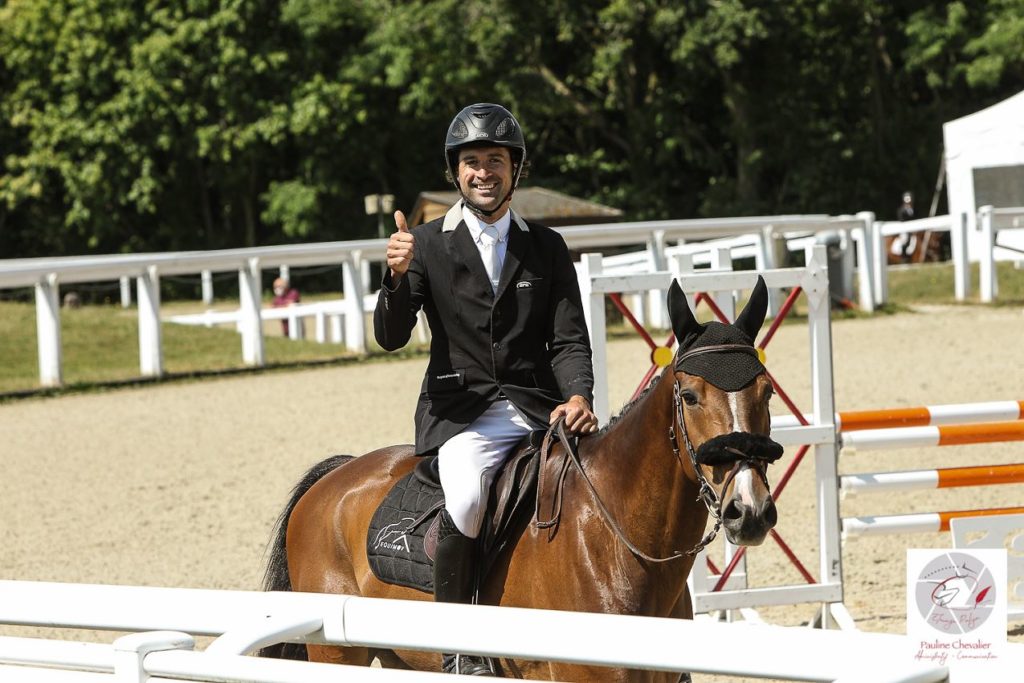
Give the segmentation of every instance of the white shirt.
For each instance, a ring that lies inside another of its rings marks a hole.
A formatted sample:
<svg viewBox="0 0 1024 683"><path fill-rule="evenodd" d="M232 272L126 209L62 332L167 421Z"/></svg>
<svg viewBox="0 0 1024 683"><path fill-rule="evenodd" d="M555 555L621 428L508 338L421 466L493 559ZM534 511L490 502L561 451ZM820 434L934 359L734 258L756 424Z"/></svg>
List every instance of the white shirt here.
<svg viewBox="0 0 1024 683"><path fill-rule="evenodd" d="M493 224L482 223L476 215L463 204L462 215L477 248L481 255L482 262L486 260L485 250L487 246L482 239L484 228L489 226L497 229L498 240L494 247L497 251L498 262L503 264L507 251L508 235L511 224L511 211L509 210ZM493 274L492 287L496 292L497 282L500 277L500 271Z"/></svg>

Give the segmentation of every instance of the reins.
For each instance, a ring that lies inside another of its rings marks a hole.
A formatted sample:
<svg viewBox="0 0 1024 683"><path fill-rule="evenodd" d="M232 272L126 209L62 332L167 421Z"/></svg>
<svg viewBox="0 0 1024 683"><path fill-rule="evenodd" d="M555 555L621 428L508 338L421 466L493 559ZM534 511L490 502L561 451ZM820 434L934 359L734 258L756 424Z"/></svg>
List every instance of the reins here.
<svg viewBox="0 0 1024 683"><path fill-rule="evenodd" d="M537 507L535 517L535 525L539 528L549 528L558 524L561 512L562 486L568 466L563 467L559 477L559 483L556 494L555 509L550 519L541 522L539 514L540 493L543 489L545 464L551 448L552 434L557 433L558 440L562 445L569 459L581 476L606 523L625 546L635 555L648 562L657 563L668 562L679 558L684 555L677 551L673 555L662 558L656 558L647 554L630 541L604 504L592 482L584 469L578 452L566 433L563 415L547 431L542 445L540 466L541 472L538 486Z"/></svg>
<svg viewBox="0 0 1024 683"><path fill-rule="evenodd" d="M610 513L584 469L577 449L565 430L564 417L560 418L546 432L541 449L538 488L535 509L534 524L539 528L549 528L557 525L560 520L564 482L570 463L575 467L595 502L606 524L620 541L636 556L650 563L662 563L697 554L715 539L723 521L720 498L701 471L696 451L690 441L684 415L680 384L674 379L673 394L674 410L673 421L669 427L669 438L675 458L682 464L676 429L677 423L699 487L697 500L703 502L709 513L715 520L715 525L695 547L685 552L676 551L670 556L658 558L650 556L632 543ZM546 465L555 436L566 452L567 458L560 471L553 504L552 516L545 521L540 518L540 495L544 490ZM745 464L759 474L765 486L769 487L766 472L757 459L733 447L725 447L727 451L736 455L736 461L727 476L722 487L724 492ZM676 366L687 358L700 354L725 351L738 351L758 355L753 347L740 344L721 344L697 348L681 355L676 360Z"/></svg>

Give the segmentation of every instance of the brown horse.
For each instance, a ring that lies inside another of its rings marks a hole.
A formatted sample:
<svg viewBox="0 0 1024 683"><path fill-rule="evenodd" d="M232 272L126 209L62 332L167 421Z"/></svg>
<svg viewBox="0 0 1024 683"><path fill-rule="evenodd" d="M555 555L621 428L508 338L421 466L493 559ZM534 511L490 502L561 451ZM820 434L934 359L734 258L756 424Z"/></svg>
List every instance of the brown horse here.
<svg viewBox="0 0 1024 683"><path fill-rule="evenodd" d="M481 604L668 617L692 617L686 582L697 548L710 541L713 532L702 540L710 511L734 544L759 545L777 520L767 480L767 464L781 455L782 447L768 439L770 424L768 404L773 389L751 343L764 320L767 298L764 282L759 278L750 301L733 325L697 322L676 282L669 293L669 310L680 348L673 366L599 433L580 439L578 451L582 469L572 469L565 478L560 526L556 533L538 527L535 519L521 519L514 538L480 585ZM338 455L315 466L297 486L278 523L264 585L266 590L292 590L429 601L431 595L378 581L367 562L367 524L388 490L418 463L411 446L391 446L354 458ZM305 658L312 660L367 665L376 655L385 665L440 670L440 654L411 651L376 651L354 647L279 645L265 650L263 655ZM500 675L532 679L662 681L677 680L678 674L648 671L625 671L553 662L501 659L497 664ZM553 469L558 457L550 457L544 467Z"/></svg>

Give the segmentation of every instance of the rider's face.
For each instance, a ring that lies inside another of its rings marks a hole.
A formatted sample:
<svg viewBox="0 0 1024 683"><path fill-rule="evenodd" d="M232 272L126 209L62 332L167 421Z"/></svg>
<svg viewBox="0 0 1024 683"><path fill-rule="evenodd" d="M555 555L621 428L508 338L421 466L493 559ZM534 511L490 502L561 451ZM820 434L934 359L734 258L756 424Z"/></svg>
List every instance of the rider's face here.
<svg viewBox="0 0 1024 683"><path fill-rule="evenodd" d="M507 148L498 146L475 147L459 150L458 181L463 194L473 203L487 211L496 209L512 187L512 177L513 167L510 153Z"/></svg>

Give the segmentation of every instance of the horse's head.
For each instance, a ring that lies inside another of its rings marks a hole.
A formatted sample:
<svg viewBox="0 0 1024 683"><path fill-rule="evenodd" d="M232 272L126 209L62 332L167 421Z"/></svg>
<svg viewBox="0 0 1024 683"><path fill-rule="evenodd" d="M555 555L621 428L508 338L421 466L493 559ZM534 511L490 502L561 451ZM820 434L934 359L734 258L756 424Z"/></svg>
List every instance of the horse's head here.
<svg viewBox="0 0 1024 683"><path fill-rule="evenodd" d="M674 366L675 396L674 437L683 456L688 474L701 489L701 495L710 512L725 527L727 538L737 545L759 545L777 521L777 511L768 485L767 466L782 455L782 447L770 439L769 401L774 390L753 342L764 320L767 306L767 291L763 278L759 277L750 299L734 324L697 322L678 283L673 282L669 292L668 303L674 332L679 344Z"/></svg>

